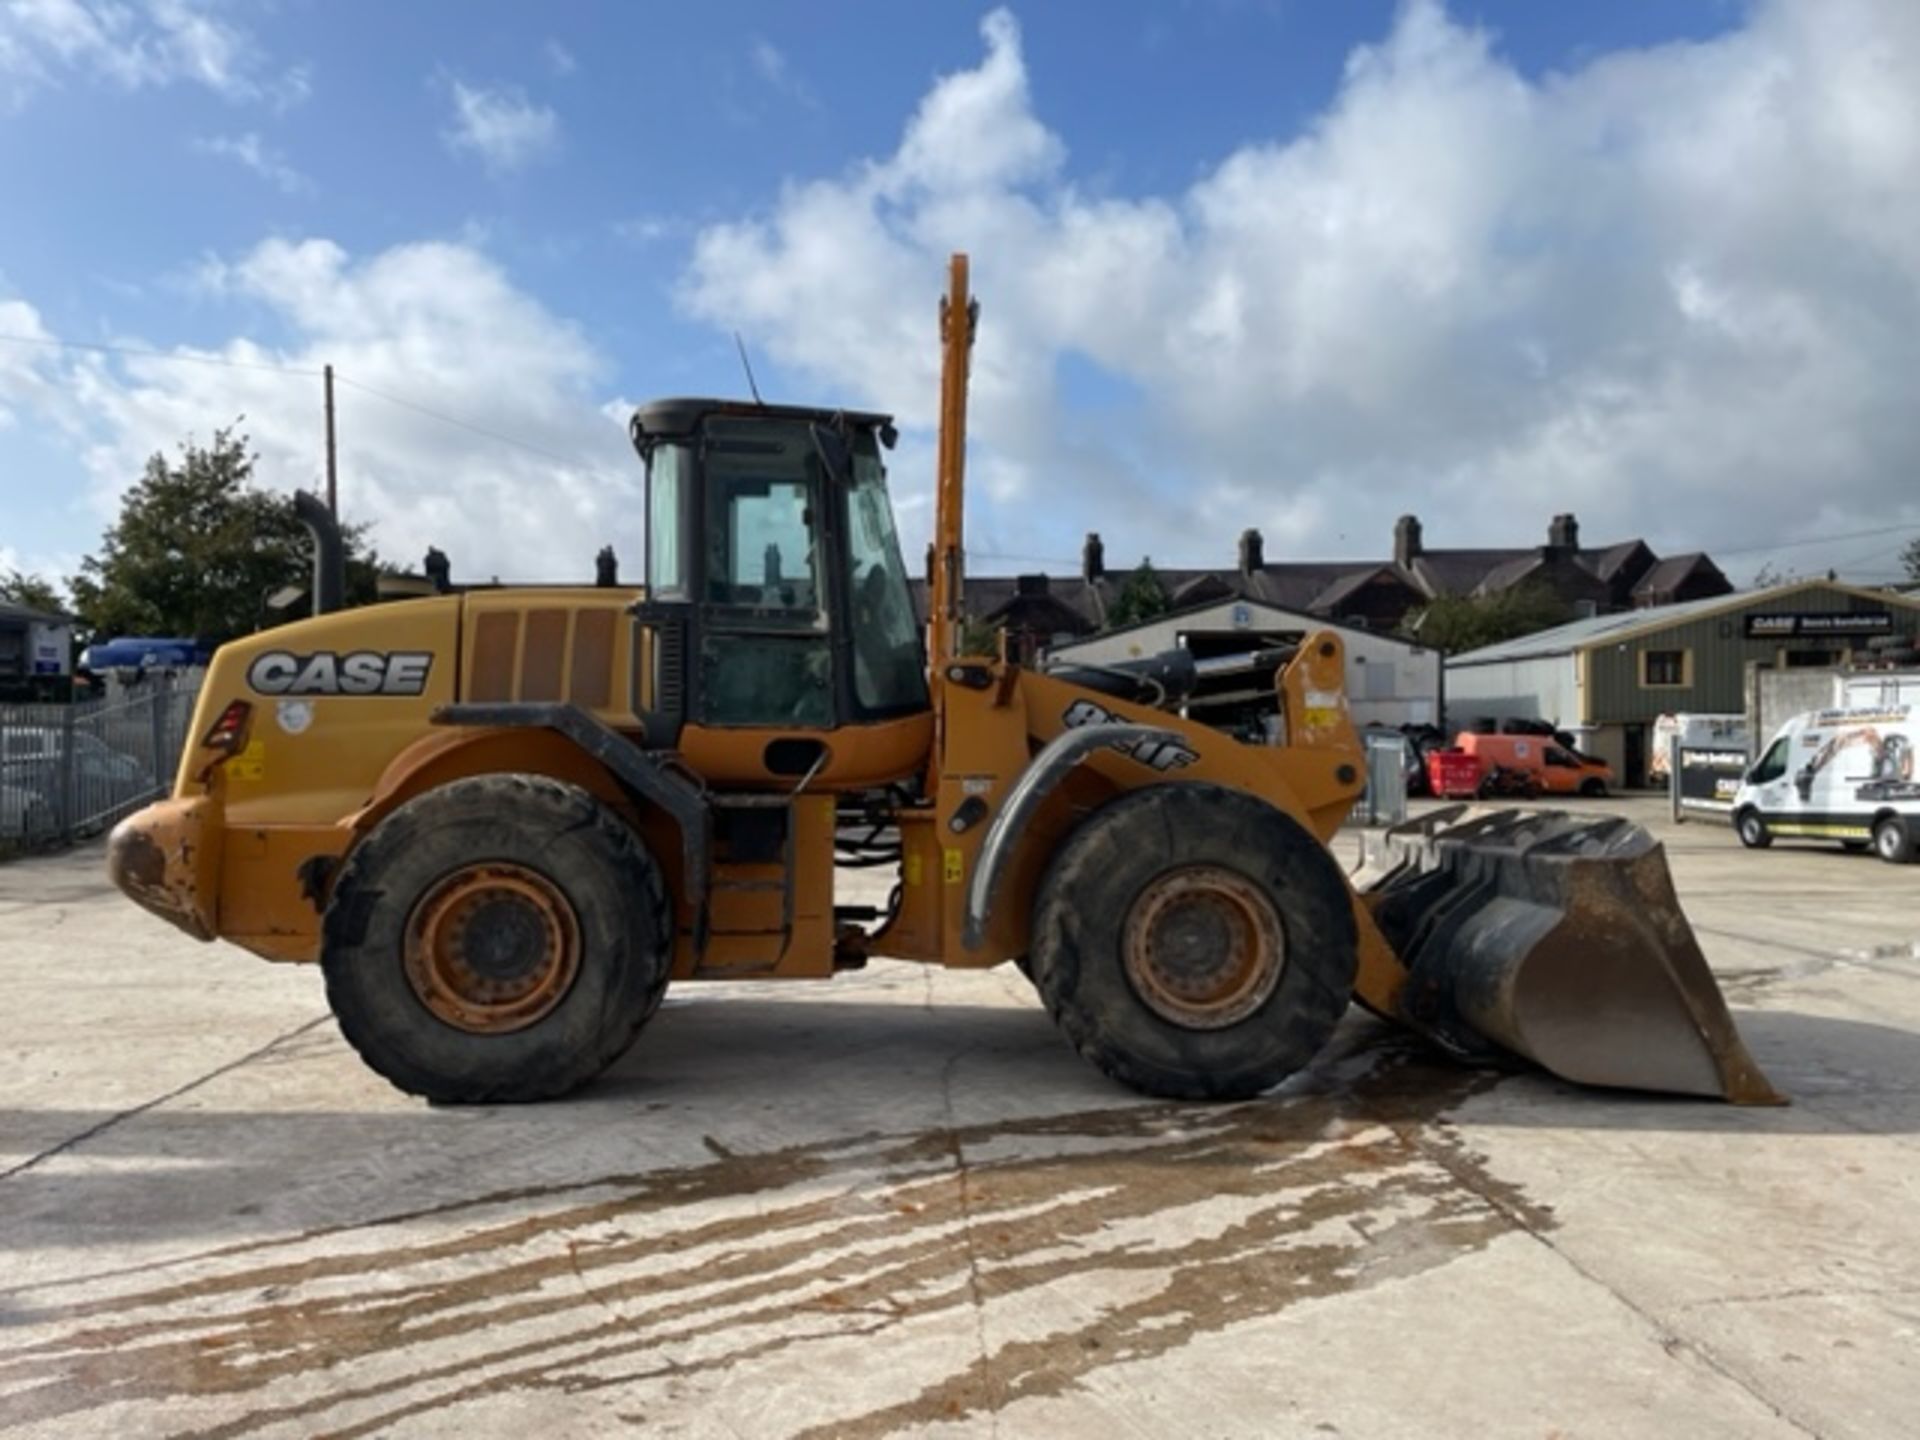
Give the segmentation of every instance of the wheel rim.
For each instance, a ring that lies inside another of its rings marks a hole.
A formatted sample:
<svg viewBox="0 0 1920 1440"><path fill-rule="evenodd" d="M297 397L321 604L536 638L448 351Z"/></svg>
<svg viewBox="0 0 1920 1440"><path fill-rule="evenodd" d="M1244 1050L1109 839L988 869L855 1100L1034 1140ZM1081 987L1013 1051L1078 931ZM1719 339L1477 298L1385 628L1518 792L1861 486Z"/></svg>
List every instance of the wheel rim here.
<svg viewBox="0 0 1920 1440"><path fill-rule="evenodd" d="M1168 872L1154 879L1133 902L1125 927L1124 962L1128 979L1143 1002L1158 1015L1186 1029L1213 1030L1234 1025L1260 1008L1273 994L1285 966L1285 933L1271 901L1254 882L1231 870L1213 866L1189 866Z"/></svg>
<svg viewBox="0 0 1920 1440"><path fill-rule="evenodd" d="M1889 859L1899 851L1899 833L1891 823L1883 823L1876 833L1879 853Z"/></svg>
<svg viewBox="0 0 1920 1440"><path fill-rule="evenodd" d="M438 882L416 906L408 924L404 954L406 977L420 1000L437 1019L469 1033L497 1035L523 1029L546 1015L565 997L578 973L581 949L578 923L569 900L549 878L527 867L507 862L489 862L459 868Z"/></svg>

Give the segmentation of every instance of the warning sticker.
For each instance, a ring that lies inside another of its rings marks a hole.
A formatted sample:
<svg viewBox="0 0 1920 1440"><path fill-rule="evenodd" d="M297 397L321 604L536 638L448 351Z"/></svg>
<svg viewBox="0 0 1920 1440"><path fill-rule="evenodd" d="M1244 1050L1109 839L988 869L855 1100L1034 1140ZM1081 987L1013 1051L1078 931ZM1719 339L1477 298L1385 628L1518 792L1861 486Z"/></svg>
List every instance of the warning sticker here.
<svg viewBox="0 0 1920 1440"><path fill-rule="evenodd" d="M943 877L947 884L958 884L964 879L964 857L961 851L956 849L943 849Z"/></svg>
<svg viewBox="0 0 1920 1440"><path fill-rule="evenodd" d="M231 759L225 768L228 775L232 779L249 782L260 782L264 780L266 749L263 742L257 738L250 741L245 749Z"/></svg>

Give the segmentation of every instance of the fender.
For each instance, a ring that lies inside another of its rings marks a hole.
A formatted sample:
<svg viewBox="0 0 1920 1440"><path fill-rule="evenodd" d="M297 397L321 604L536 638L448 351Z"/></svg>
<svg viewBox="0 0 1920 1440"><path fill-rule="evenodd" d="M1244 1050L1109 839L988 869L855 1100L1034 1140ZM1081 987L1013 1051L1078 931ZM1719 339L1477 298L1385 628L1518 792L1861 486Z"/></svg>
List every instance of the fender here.
<svg viewBox="0 0 1920 1440"><path fill-rule="evenodd" d="M486 728L545 728L557 733L607 769L634 794L658 806L674 820L680 831L683 855L683 887L687 899L702 916L708 895L711 815L704 787L680 768L670 765L667 752L644 750L627 737L573 704L557 703L500 702L496 703L456 703L437 706L429 717L432 724Z"/></svg>
<svg viewBox="0 0 1920 1440"><path fill-rule="evenodd" d="M981 844L967 891L962 937L963 948L976 951L982 942L995 891L1017 841L1030 820L1059 782L1087 757L1102 750L1121 749L1129 753L1150 754L1156 745L1185 746L1185 742L1178 732L1140 723L1088 724L1061 732L1041 749L1012 788Z"/></svg>

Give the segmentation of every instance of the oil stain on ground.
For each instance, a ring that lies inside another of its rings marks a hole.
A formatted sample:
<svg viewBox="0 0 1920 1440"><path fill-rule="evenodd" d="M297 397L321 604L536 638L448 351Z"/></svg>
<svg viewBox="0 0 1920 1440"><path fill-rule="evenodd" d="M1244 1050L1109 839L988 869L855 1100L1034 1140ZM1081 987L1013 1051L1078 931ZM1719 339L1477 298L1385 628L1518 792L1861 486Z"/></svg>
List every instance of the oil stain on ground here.
<svg viewBox="0 0 1920 1440"><path fill-rule="evenodd" d="M1490 1175L1435 1117L1490 1082L1389 1047L1381 1064L1351 1083L1226 1108L1144 1105L906 1135L869 1136L749 1155L716 1148L710 1164L508 1191L382 1221L225 1249L50 1299L14 1291L0 1336L0 1427L206 1435L368 1435L487 1397L606 1394L609 1414L680 1394L723 1373L749 1387L799 1359L813 1376L863 1366L860 1403L833 1410L831 1383L808 1384L780 1427L813 1438L874 1436L1066 1392L1099 1368L1161 1356L1191 1339L1316 1298L1426 1272L1515 1229L1545 1229L1552 1219Z"/></svg>

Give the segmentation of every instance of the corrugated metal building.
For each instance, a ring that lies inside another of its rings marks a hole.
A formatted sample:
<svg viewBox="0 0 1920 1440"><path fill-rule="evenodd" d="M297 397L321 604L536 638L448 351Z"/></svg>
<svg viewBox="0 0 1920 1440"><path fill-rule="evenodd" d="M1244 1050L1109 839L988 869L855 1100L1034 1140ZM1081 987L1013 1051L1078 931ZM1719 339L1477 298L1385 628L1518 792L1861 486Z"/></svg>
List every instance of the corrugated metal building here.
<svg viewBox="0 0 1920 1440"><path fill-rule="evenodd" d="M1139 659L1178 647L1191 648L1200 658L1274 644L1292 644L1307 632L1326 628L1340 634L1345 645L1349 703L1357 724L1393 726L1438 724L1441 702L1442 659L1439 652L1387 634L1336 624L1322 617L1244 599L1234 599L1160 616L1145 622L1050 647L1048 658L1094 664Z"/></svg>
<svg viewBox="0 0 1920 1440"><path fill-rule="evenodd" d="M1544 719L1585 734L1583 747L1608 759L1628 786L1645 782L1647 734L1658 715L1684 712L1739 713L1746 707L1746 671L1750 664L1785 668L1845 666L1872 635L1920 633L1920 600L1885 591L1869 591L1829 581L1808 581L1629 613L1597 616L1452 657L1445 667L1448 725L1458 729L1483 716Z"/></svg>

